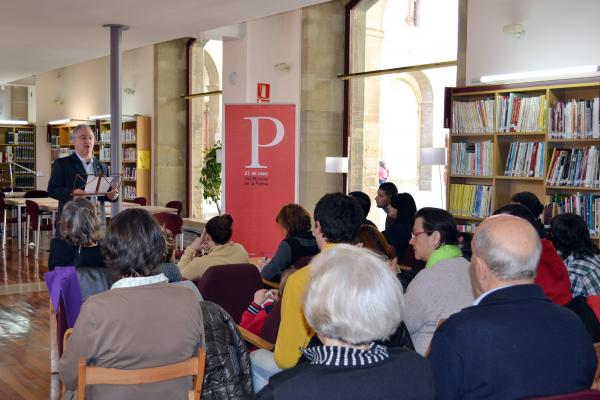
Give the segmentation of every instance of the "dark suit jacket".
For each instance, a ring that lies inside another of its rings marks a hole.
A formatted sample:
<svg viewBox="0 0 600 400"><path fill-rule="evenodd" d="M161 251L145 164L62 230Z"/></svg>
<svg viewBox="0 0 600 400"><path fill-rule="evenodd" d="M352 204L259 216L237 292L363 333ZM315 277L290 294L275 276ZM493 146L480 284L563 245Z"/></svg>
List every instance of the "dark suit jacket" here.
<svg viewBox="0 0 600 400"><path fill-rule="evenodd" d="M489 294L476 306L468 307L450 317L436 332L433 338L429 358L433 371L438 399L500 399L505 400L567 393L587 389L591 386L596 367L596 355L590 338L580 319L571 311L550 301L545 297L541 288L533 284L507 287Z"/></svg>
<svg viewBox="0 0 600 400"><path fill-rule="evenodd" d="M83 189L85 185L86 172L78 156L74 152L71 156L60 158L54 161L47 190L49 196L59 201L56 221L59 223L65 203L71 200L73 190L77 188ZM108 175L108 168L97 159L93 159L94 170L96 175ZM100 198L100 202L112 201L105 196ZM84 176L84 179L77 179L78 175Z"/></svg>

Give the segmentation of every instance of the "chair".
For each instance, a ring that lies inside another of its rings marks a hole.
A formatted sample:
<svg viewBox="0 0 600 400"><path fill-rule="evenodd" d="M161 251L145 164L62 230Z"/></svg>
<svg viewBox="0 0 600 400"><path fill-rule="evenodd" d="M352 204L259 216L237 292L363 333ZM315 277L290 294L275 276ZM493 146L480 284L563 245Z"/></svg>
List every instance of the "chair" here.
<svg viewBox="0 0 600 400"><path fill-rule="evenodd" d="M85 400L85 385L102 384L124 385L135 384L145 384L159 382L189 376L194 376L194 388L188 392L188 400L199 400L201 395L203 382L206 359L206 352L204 348L199 348L197 355L181 362L155 367L130 370L92 366L87 366L83 357L79 358L79 364L77 394L77 400Z"/></svg>
<svg viewBox="0 0 600 400"><path fill-rule="evenodd" d="M173 200L175 201L170 201L166 203L165 207L177 209L177 215L180 216L181 216L182 209L183 205L181 201Z"/></svg>
<svg viewBox="0 0 600 400"><path fill-rule="evenodd" d="M177 214L167 213L157 213L153 214L154 218L158 221L159 224L165 228L170 230L174 237L180 235L180 239L179 244L181 249L183 249L183 230L182 232L183 221L181 217Z"/></svg>
<svg viewBox="0 0 600 400"><path fill-rule="evenodd" d="M15 209L15 207L6 206L4 197L0 197L0 221L2 221L2 249L5 249L6 245L6 230L7 224L14 224L19 223L19 217L12 217L8 218L6 211ZM22 223L26 221L22 215L20 221Z"/></svg>
<svg viewBox="0 0 600 400"><path fill-rule="evenodd" d="M194 280L204 300L218 304L230 315L236 324L240 322L243 312L252 301L256 291L262 288L262 281L260 273L254 264L230 264L228 265L212 266L206 271L202 277Z"/></svg>
<svg viewBox="0 0 600 400"><path fill-rule="evenodd" d="M40 231L53 231L53 226L51 221L46 223L42 223L42 215L40 214L39 205L33 201L26 199L27 221L26 238L25 243L26 245L25 256L28 256L29 230L35 231L35 259L36 261L39 257Z"/></svg>
<svg viewBox="0 0 600 400"><path fill-rule="evenodd" d="M555 395L540 397L531 398L530 400L590 400L594 399L596 400L600 400L600 391L596 390L592 390L588 389L589 390L585 390L572 393L568 393L559 395Z"/></svg>
<svg viewBox="0 0 600 400"><path fill-rule="evenodd" d="M600 378L600 342L596 343L594 343L594 348L596 353L597 359L597 366L592 386L592 389L598 390L599 386L598 381Z"/></svg>
<svg viewBox="0 0 600 400"><path fill-rule="evenodd" d="M32 191L28 191L24 194L24 198L47 198L48 196L48 192L43 190L30 190Z"/></svg>
<svg viewBox="0 0 600 400"><path fill-rule="evenodd" d="M147 201L145 197L137 197L134 199L129 201L129 202L137 204L141 206L145 206L147 205Z"/></svg>

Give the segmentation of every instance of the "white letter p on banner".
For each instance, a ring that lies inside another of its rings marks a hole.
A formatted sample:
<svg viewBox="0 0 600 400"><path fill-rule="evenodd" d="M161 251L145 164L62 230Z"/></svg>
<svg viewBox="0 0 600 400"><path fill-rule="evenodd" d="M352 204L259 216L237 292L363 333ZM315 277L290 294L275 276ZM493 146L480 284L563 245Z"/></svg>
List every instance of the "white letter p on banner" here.
<svg viewBox="0 0 600 400"><path fill-rule="evenodd" d="M251 164L244 167L249 168L268 168L260 164L259 157L259 147L274 147L282 141L285 133L283 124L280 120L270 117L260 116L258 117L253 117L243 118L251 121ZM274 123L276 130L275 138L268 144L259 144L259 121L262 119L271 121Z"/></svg>

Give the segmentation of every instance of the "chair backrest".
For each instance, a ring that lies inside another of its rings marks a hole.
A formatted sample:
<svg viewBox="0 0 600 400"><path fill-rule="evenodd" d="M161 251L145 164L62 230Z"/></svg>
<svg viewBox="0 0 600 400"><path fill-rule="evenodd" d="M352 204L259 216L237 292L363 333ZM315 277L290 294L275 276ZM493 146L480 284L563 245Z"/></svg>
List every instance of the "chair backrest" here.
<svg viewBox="0 0 600 400"><path fill-rule="evenodd" d="M166 213L157 213L153 214L154 218L158 221L159 224L167 229L169 229L174 236L182 233L183 220L178 214Z"/></svg>
<svg viewBox="0 0 600 400"><path fill-rule="evenodd" d="M32 230L37 230L38 228L39 205L35 202L30 200L26 200L26 209L27 213L30 217L30 226Z"/></svg>
<svg viewBox="0 0 600 400"><path fill-rule="evenodd" d="M85 396L85 386L95 384L112 384L116 385L145 384L159 382L189 376L194 376L194 385L193 390L188 393L188 398L199 400L202 389L206 358L206 353L204 348L199 348L197 356L188 359L177 363L156 367L131 370L126 370L114 368L108 368L93 366L87 366L83 357L79 359L78 383L77 392L78 400L84 400Z"/></svg>
<svg viewBox="0 0 600 400"><path fill-rule="evenodd" d="M598 381L600 378L600 342L596 343L594 343L594 348L596 353L597 359L597 366L596 371L594 377L594 381L592 387L594 389L598 390Z"/></svg>
<svg viewBox="0 0 600 400"><path fill-rule="evenodd" d="M425 267L425 262L420 260L416 260L413 246L409 244L406 248L404 252L398 259L398 264L412 267L423 268Z"/></svg>
<svg viewBox="0 0 600 400"><path fill-rule="evenodd" d="M30 190L32 191L28 191L24 194L24 198L44 198L48 197L48 192L43 190Z"/></svg>
<svg viewBox="0 0 600 400"><path fill-rule="evenodd" d="M259 336L271 343L276 343L277 338L278 334L281 317L281 301L276 301L273 305L264 323L263 327Z"/></svg>
<svg viewBox="0 0 600 400"><path fill-rule="evenodd" d="M310 256L305 256L301 257L294 262L292 266L297 269L300 269L308 265L312 259L314 257L309 255Z"/></svg>
<svg viewBox="0 0 600 400"><path fill-rule="evenodd" d="M578 391L578 392L555 395L540 397L530 398L530 400L591 400L595 399L596 400L600 400L600 391L596 390L592 390L588 389L589 390Z"/></svg>
<svg viewBox="0 0 600 400"><path fill-rule="evenodd" d="M175 200L174 201L170 201L166 203L165 207L178 209L177 210L177 215L181 216L182 209L183 205L181 201Z"/></svg>
<svg viewBox="0 0 600 400"><path fill-rule="evenodd" d="M210 267L201 278L195 280L197 286L204 300L213 302L221 306L224 310L228 312L236 324L240 322L243 312L252 301L256 291L262 288L262 281L260 273L254 264L230 264Z"/></svg>
<svg viewBox="0 0 600 400"><path fill-rule="evenodd" d="M147 205L147 201L145 197L137 197L130 202L135 203L141 206L145 206Z"/></svg>

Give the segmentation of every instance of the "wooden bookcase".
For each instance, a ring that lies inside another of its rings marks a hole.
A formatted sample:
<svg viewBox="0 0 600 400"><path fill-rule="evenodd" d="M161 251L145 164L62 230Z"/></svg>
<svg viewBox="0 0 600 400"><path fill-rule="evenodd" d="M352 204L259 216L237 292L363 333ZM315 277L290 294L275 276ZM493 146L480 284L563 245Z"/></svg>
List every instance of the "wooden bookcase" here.
<svg viewBox="0 0 600 400"><path fill-rule="evenodd" d="M151 199L151 117L137 115L131 117L123 116L121 135L122 148L121 159L122 163L121 170L123 177L121 189L122 200L129 200L142 196ZM110 154L112 149L110 145L111 127L110 120L102 119L88 122L96 135L96 142L93 155L109 167L109 172L112 172ZM73 149L71 138L72 129L78 124L69 124L49 126L51 141L51 160L70 155Z"/></svg>
<svg viewBox="0 0 600 400"><path fill-rule="evenodd" d="M512 195L521 191L534 192L546 206L562 196L600 196L600 182L597 180L589 184L551 184L549 175L554 171L551 159L555 149L562 149L565 153L577 149L594 149L600 150L600 121L596 120L596 128L586 126L586 120L600 118L600 110L594 111L594 99L598 98L596 107L600 107L600 78L582 78L573 80L540 82L505 85L450 88L451 96L449 126L450 130L448 150L448 185L447 198L448 210L454 214L459 224L474 226L492 211L509 202ZM464 201L472 187L455 186L462 185L490 186L489 207L481 212L461 212L470 201ZM566 121L564 125L576 127L574 133L557 134L555 128L559 120ZM516 168L524 176L509 176L514 169L506 167L509 160L514 162L513 166L519 166L519 160L523 160L522 168ZM476 143L489 142L487 153L483 151L484 145L479 145L481 152L473 154ZM593 239L598 243L600 221L596 221ZM544 223L550 222L552 206L547 206ZM582 150L578 159L583 167L587 161ZM474 164L483 167L487 159L489 168L462 168ZM577 171L577 158L571 156L573 171ZM521 151L521 142L523 158L515 157L515 152ZM511 97L513 108L507 110ZM470 158L465 153L465 148L471 153ZM531 162L525 169L528 157ZM531 149L531 153L526 153L524 149ZM600 160L595 168L600 168ZM565 111L561 116L559 110Z"/></svg>
<svg viewBox="0 0 600 400"><path fill-rule="evenodd" d="M35 125L0 125L0 186L5 187L12 186L26 190L34 190L36 187L36 175L14 165L12 166L13 182L10 181L10 161L36 172L35 153Z"/></svg>

